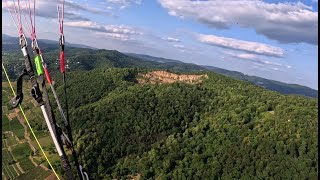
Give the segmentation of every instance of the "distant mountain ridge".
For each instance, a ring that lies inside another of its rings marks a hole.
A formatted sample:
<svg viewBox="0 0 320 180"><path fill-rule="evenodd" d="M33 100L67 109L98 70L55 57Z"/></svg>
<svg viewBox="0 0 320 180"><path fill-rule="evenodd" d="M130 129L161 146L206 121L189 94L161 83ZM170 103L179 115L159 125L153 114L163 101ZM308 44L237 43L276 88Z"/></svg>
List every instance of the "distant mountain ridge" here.
<svg viewBox="0 0 320 180"><path fill-rule="evenodd" d="M70 60L69 66L70 70L91 70L97 68L105 67L128 68L135 68L133 67L141 68L162 69L176 71L187 71L191 72L204 71L211 71L234 78L247 81L270 90L285 94L292 94L301 95L309 97L318 97L318 91L304 86L293 84L288 84L277 81L267 79L254 76L249 76L240 72L227 70L211 66L202 66L190 63L185 63L178 60L175 60L141 54L127 53L123 53L113 50L98 49L82 45L65 43L69 48L65 59ZM48 63L49 67L58 70L59 68L56 62L56 58L58 58L59 45L58 41L48 40L42 40L37 40L43 51ZM19 50L18 38L2 34L2 52L17 52ZM9 74L14 75L20 72L19 68L12 68L12 71L9 70ZM16 66L16 62L11 61L11 66ZM82 48L80 52L78 48Z"/></svg>
<svg viewBox="0 0 320 180"><path fill-rule="evenodd" d="M228 70L211 66L203 66L192 64L192 65L196 66L200 70L209 70L224 75L238 79L248 81L257 85L273 91L276 91L285 94L293 94L302 95L310 97L318 97L318 91L308 87L296 84L289 84L273 80L271 80L255 76L252 76L246 75L240 72ZM130 53L124 53L130 56L147 60L158 62L167 63L183 64L185 63L178 60L167 59L158 57L155 57L147 55Z"/></svg>
<svg viewBox="0 0 320 180"><path fill-rule="evenodd" d="M18 37L14 37L4 34L2 34L2 51L9 51L9 52L13 51L20 50L19 45L19 39ZM44 39L38 39L38 43L42 50L49 49L58 49L59 47L59 41ZM74 44L66 42L65 45L70 47L83 48L94 49L98 49L92 47L80 44ZM29 38L27 38L28 44L31 48L31 42Z"/></svg>
<svg viewBox="0 0 320 180"><path fill-rule="evenodd" d="M263 78L255 76L252 76L246 75L240 72L235 71L231 71L223 69L210 66L202 66L204 67L218 73L223 74L230 77L234 77L234 78L248 81L253 83L257 85L273 91L276 91L285 94L296 94L303 95L311 97L318 97L318 91L308 87L296 84L289 84L273 80Z"/></svg>

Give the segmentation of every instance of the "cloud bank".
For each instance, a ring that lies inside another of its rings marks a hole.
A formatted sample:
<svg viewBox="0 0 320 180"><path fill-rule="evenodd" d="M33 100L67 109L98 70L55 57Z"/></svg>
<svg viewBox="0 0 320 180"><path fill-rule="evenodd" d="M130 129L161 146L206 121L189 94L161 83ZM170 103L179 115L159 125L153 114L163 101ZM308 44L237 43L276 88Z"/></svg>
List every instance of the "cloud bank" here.
<svg viewBox="0 0 320 180"><path fill-rule="evenodd" d="M98 34L103 35L117 39L122 40L130 40L132 35L142 35L143 33L139 31L132 27L124 25L102 25L92 21L76 21L72 22L66 22L65 25L71 27L81 28L83 29L90 30Z"/></svg>
<svg viewBox="0 0 320 180"><path fill-rule="evenodd" d="M272 46L269 45L256 42L245 41L231 38L222 37L218 36L210 35L199 34L197 38L198 38L198 41L211 45L225 48L230 49L243 51L267 56L281 57L285 54L281 48Z"/></svg>
<svg viewBox="0 0 320 180"><path fill-rule="evenodd" d="M173 16L184 18L190 18L218 29L228 29L233 25L237 25L243 28L252 28L259 34L263 35L271 39L276 40L282 43L307 43L317 45L318 43L318 12L312 11L312 7L307 6L300 2L292 3L285 2L273 3L268 3L261 0L203 0L199 1L189 0L158 0L162 7L168 10L168 13Z"/></svg>

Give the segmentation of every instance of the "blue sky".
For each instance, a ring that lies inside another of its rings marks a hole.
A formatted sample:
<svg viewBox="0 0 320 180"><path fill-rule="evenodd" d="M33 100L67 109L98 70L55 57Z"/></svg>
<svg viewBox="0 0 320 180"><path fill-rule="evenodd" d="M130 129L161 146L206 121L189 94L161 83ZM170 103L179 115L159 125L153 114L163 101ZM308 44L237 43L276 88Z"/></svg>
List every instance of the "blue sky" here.
<svg viewBox="0 0 320 180"><path fill-rule="evenodd" d="M113 49L123 52L141 53L159 57L169 58L202 65L209 65L231 70L239 71L248 74L289 83L301 84L318 90L318 2L314 0L288 1L270 0L210 0L206 1L186 0L106 0L102 1L92 0L83 0L79 1L66 1L65 8L66 13L64 27L66 41L70 43L77 43L105 49ZM59 39L59 33L55 0L48 1L42 0L37 0L36 8L37 14L37 38L55 40ZM3 33L17 37L17 32L8 12L6 6L12 7L12 2L7 4L3 1L2 26Z"/></svg>

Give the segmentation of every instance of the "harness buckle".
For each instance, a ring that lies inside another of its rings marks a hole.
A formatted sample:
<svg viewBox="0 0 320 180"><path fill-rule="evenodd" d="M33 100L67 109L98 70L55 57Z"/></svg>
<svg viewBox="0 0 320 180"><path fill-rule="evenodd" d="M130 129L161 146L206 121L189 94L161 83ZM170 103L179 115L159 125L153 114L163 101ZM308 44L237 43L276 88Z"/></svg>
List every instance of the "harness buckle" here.
<svg viewBox="0 0 320 180"><path fill-rule="evenodd" d="M35 83L37 84L33 86L31 90L32 97L38 102L38 101L42 99L42 95L40 90L38 86L38 83Z"/></svg>
<svg viewBox="0 0 320 180"><path fill-rule="evenodd" d="M31 43L34 55L36 55L40 54L40 52L37 41L36 39L32 40L32 45Z"/></svg>
<svg viewBox="0 0 320 180"><path fill-rule="evenodd" d="M62 46L65 44L65 40L64 35L60 35L59 41L61 47Z"/></svg>
<svg viewBox="0 0 320 180"><path fill-rule="evenodd" d="M15 108L22 102L23 98L23 94L19 94L21 95L18 95L12 98L11 100L11 104L13 108Z"/></svg>
<svg viewBox="0 0 320 180"><path fill-rule="evenodd" d="M24 34L22 34L21 36L20 34L19 44L21 48L29 46L27 44L27 42L26 38Z"/></svg>
<svg viewBox="0 0 320 180"><path fill-rule="evenodd" d="M62 51L64 51L64 47L65 41L64 35L60 35L59 42L61 50Z"/></svg>

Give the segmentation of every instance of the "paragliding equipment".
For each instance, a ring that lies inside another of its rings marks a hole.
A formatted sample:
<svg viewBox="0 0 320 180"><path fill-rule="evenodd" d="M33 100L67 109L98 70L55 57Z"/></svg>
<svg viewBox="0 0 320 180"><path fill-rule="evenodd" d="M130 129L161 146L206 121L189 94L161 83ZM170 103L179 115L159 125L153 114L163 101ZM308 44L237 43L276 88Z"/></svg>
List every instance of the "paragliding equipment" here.
<svg viewBox="0 0 320 180"><path fill-rule="evenodd" d="M13 107L17 107L18 105L22 103L23 98L22 87L22 77L28 75L31 83L32 87L31 93L33 97L38 103L40 107L44 117L51 136L53 140L55 146L58 152L62 166L69 180L75 178L72 171L70 164L66 155L63 148L64 143L72 152L80 179L84 179L84 177L89 180L87 173L83 172L83 168L78 162L76 153L73 147L71 132L68 115L67 114L67 119L65 116L61 106L57 95L55 90L46 64L42 56L42 53L38 45L35 29L35 0L34 3L34 8L33 12L34 17L34 21L32 21L30 3L27 6L27 1L25 1L29 14L31 26L31 30L30 37L32 41L32 47L35 58L36 70L37 74L42 81L42 89L44 96L45 101L43 101L42 95L31 63L29 54L27 48L27 41L24 33L22 24L21 19L21 7L20 0L18 0L18 11L16 10L16 6L14 1L14 8L19 25L16 24L8 5L8 10L12 19L16 26L20 35L19 42L25 61L25 68L22 73L18 79L17 84L17 95L12 99L12 103ZM64 132L57 124L55 120L54 114L51 106L48 94L46 89L45 80L43 76L43 71L50 86L59 109L60 113L63 118L65 123L64 129L67 129L67 136ZM63 69L64 67L64 54L63 50L59 57L63 57ZM64 38L61 38L60 43L61 47L64 43ZM64 85L65 83L65 74L64 76ZM61 32L63 32L61 28L61 23L60 28ZM66 88L65 90L65 96L66 94ZM63 44L61 43L63 39ZM63 9L64 11L64 4Z"/></svg>
<svg viewBox="0 0 320 180"><path fill-rule="evenodd" d="M70 143L68 148L72 151L72 155L73 155L78 174L83 180L85 175L86 179L88 179L88 176L86 172L84 172L82 166L80 165L79 164L76 152L74 149L73 141L70 124L69 117L67 94L66 74L65 69L65 55L64 53L65 41L63 29L64 15L64 3L65 1L63 0L62 5L61 20L60 17L60 9L58 0L56 2L59 26L60 34L59 42L60 48L60 72L61 72L63 76L63 80L64 92L65 102L66 116L63 117L65 121L65 127L67 131L69 141L68 142ZM59 111L61 107L61 112L62 110L61 106L57 105L59 106Z"/></svg>

